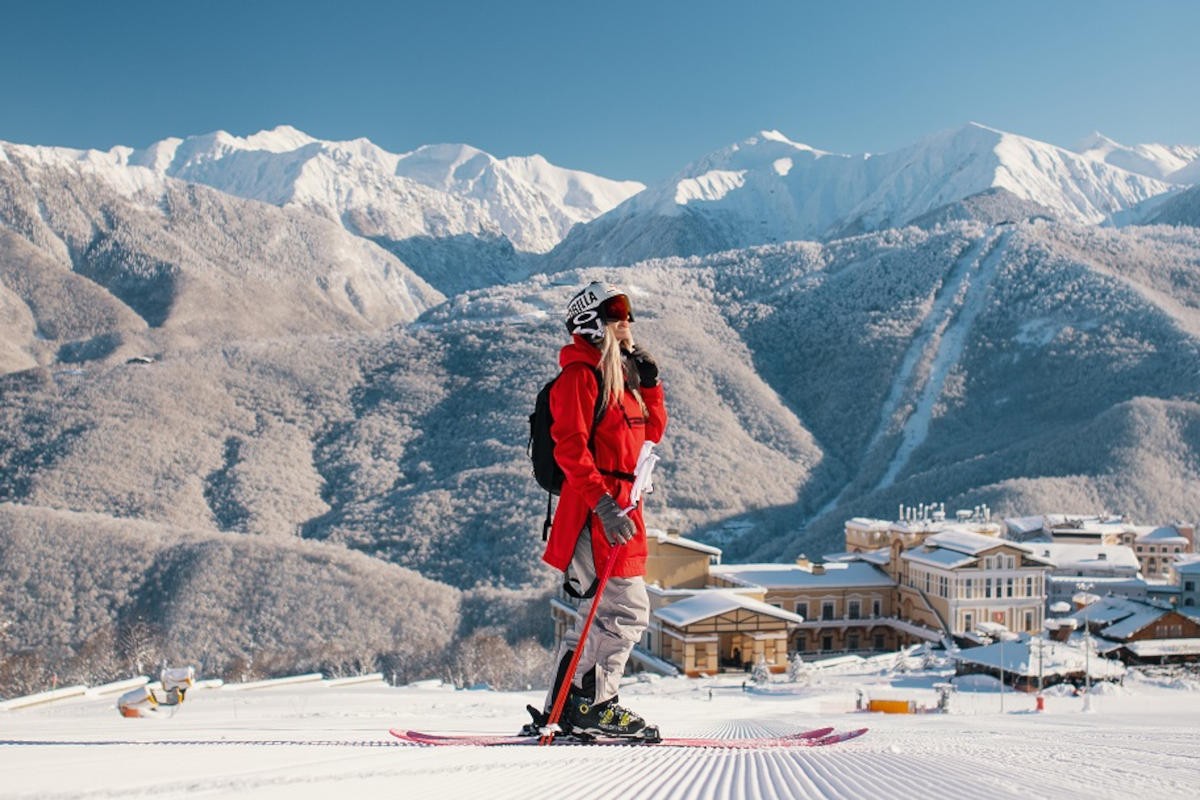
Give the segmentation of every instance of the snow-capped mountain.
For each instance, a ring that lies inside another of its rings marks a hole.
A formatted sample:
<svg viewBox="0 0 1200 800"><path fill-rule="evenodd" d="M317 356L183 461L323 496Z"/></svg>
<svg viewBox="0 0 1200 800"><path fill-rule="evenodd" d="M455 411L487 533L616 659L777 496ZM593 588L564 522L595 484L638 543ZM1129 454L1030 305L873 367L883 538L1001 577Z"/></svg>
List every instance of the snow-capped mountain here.
<svg viewBox="0 0 1200 800"><path fill-rule="evenodd" d="M1127 171L1174 183L1191 184L1200 182L1200 146L1145 144L1129 146L1117 142L1098 132L1094 132L1077 144L1074 150L1083 156L1115 166Z"/></svg>
<svg viewBox="0 0 1200 800"><path fill-rule="evenodd" d="M77 363L204 342L214 336L246 339L378 329L409 321L445 298L392 253L328 220L303 211L255 202L138 167L28 159L48 153L31 148L8 148L0 168L0 373L54 363Z"/></svg>
<svg viewBox="0 0 1200 800"><path fill-rule="evenodd" d="M558 265L623 264L651 257L696 254L786 240L820 239L905 225L938 209L988 191L1003 190L1020 203L1029 204L1065 220L1093 225L1146 199L1172 190L1172 185L1045 143L973 123L928 137L907 148L880 155L845 155L820 151L769 130L699 159L665 182L647 189L604 215L572 231L554 253Z"/></svg>
<svg viewBox="0 0 1200 800"><path fill-rule="evenodd" d="M133 187L149 178L129 175L129 167L141 167L153 174L209 185L224 192L277 205L300 207L333 219L359 235L397 240L419 237L440 238L461 235L505 236L518 251L543 252L552 248L573 225L601 214L642 189L642 183L614 181L584 172L557 167L539 156L500 159L466 145L432 145L403 154L390 153L364 138L341 142L319 140L290 126L283 126L242 138L222 131L184 139L168 138L141 149L118 146L106 152L0 144L0 150L17 147L27 158L47 164L66 162L82 163L118 187Z"/></svg>

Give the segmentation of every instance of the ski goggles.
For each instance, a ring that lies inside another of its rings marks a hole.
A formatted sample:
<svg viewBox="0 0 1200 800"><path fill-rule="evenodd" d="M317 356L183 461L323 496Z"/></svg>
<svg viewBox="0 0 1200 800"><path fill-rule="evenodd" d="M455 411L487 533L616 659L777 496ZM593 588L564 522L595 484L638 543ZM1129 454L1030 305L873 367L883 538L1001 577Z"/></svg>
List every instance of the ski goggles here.
<svg viewBox="0 0 1200 800"><path fill-rule="evenodd" d="M606 323L621 321L634 321L632 310L628 300L624 295L618 295L603 302L600 307L600 314Z"/></svg>

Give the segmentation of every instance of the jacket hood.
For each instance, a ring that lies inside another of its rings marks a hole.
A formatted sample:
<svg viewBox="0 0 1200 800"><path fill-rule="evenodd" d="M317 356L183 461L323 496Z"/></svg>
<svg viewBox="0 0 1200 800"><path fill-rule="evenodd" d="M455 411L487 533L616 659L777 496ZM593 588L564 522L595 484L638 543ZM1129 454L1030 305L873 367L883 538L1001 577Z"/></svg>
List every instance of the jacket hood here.
<svg viewBox="0 0 1200 800"><path fill-rule="evenodd" d="M585 337L575 334L572 338L572 342L561 349L559 357L560 368L564 368L570 364L577 363L583 363L591 367L596 367L600 360L600 352L598 348L589 343Z"/></svg>

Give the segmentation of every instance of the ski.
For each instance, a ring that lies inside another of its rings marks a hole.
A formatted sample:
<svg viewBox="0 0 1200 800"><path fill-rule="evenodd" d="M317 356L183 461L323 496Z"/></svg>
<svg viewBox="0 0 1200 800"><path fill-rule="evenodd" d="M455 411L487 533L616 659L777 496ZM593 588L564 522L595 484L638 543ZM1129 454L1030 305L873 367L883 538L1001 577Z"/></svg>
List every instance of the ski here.
<svg viewBox="0 0 1200 800"><path fill-rule="evenodd" d="M557 736L551 746L619 746L733 749L797 748L828 746L856 738L867 732L866 728L837 732L832 728L820 728L800 733L775 736L725 738L699 737L664 737L658 740L641 739L633 737L602 737L579 739L568 736ZM533 736L475 734L434 734L420 731L393 729L389 733L401 740L415 745L440 746L495 747L502 746L537 746L540 738Z"/></svg>

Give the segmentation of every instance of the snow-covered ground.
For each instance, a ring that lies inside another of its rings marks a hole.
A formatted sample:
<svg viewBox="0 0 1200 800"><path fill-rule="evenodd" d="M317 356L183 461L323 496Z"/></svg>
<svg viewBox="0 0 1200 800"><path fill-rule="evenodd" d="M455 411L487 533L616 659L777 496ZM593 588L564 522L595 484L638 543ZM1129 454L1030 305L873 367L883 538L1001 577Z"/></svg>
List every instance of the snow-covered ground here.
<svg viewBox="0 0 1200 800"><path fill-rule="evenodd" d="M1081 698L1048 691L1045 713L1036 713L1033 695L997 692L982 679L980 692L963 688L952 695L948 714L887 715L855 712L856 697L912 700L931 709L937 704L935 684L948 676L936 671L895 672L867 665L822 672L809 687L774 682L766 693L743 691L740 679L630 681L622 690L622 700L660 725L664 734L725 736L796 731L828 725L843 729L869 726L867 735L843 744L811 749L715 750L637 747L424 748L399 744L387 734L389 726L451 732L514 732L525 720L524 704L540 702L541 692L460 691L426 684L393 689L381 683L335 686L312 683L238 691L195 688L183 706L152 719L122 719L115 710L115 696L71 699L0 714L0 798L239 797L270 798L581 798L914 798L922 797L1027 798L1195 798L1200 774L1200 686L1127 678L1125 686L1095 692L1087 712Z"/></svg>

